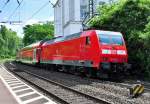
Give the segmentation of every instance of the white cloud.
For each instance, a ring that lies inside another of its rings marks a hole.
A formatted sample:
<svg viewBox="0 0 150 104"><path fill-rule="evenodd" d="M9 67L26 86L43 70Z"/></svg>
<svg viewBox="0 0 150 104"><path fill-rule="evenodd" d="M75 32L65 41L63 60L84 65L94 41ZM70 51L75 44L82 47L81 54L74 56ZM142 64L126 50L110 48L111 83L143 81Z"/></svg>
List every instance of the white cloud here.
<svg viewBox="0 0 150 104"><path fill-rule="evenodd" d="M49 19L49 21L54 21L54 16L51 16Z"/></svg>
<svg viewBox="0 0 150 104"><path fill-rule="evenodd" d="M30 25L38 23L39 20L35 19L30 19L32 20L27 20L29 21L25 22L24 27L26 25Z"/></svg>
<svg viewBox="0 0 150 104"><path fill-rule="evenodd" d="M44 19L40 20L42 19L38 20L40 19L31 19L25 22L24 25L25 26L26 25L30 25L40 23L45 23L47 21L54 21L54 16L51 16L51 17Z"/></svg>

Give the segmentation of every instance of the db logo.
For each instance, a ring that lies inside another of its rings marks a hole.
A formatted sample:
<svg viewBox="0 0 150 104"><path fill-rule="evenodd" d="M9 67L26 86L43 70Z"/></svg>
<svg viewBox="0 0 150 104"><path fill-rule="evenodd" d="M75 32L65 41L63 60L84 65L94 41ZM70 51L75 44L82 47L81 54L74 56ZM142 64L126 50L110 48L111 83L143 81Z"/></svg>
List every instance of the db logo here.
<svg viewBox="0 0 150 104"><path fill-rule="evenodd" d="M116 54L118 52L116 50L112 50L111 53L112 54Z"/></svg>

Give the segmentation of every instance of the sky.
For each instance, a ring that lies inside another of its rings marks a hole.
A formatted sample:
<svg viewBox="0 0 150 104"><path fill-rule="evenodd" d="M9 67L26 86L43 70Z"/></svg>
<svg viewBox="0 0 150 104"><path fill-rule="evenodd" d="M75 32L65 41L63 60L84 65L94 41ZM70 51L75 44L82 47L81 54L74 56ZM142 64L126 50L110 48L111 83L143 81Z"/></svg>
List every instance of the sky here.
<svg viewBox="0 0 150 104"><path fill-rule="evenodd" d="M37 22L53 21L54 19L54 11L53 7L49 1L49 0L18 0L18 1L22 3L20 4L19 8L17 8L19 4L18 4L17 0L4 0L0 0L0 9L2 12L0 14L0 22L11 21L21 21L23 22L19 24L1 23L0 24L0 25L4 25L8 28L14 30L12 31L16 31L19 37L23 37L23 31L22 29L25 25L30 24L39 23ZM50 0L53 4L56 4L54 3L58 0ZM6 5L4 4L8 1L9 1ZM37 11L39 12L37 13L36 13ZM43 8L41 9L39 8ZM37 10L39 10L40 9L40 11Z"/></svg>

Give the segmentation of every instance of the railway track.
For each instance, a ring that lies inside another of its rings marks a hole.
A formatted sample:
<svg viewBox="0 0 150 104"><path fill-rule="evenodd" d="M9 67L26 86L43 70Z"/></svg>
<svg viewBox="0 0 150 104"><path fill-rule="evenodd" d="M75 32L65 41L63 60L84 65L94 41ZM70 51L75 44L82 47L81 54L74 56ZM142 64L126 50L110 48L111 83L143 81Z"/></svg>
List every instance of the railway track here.
<svg viewBox="0 0 150 104"><path fill-rule="evenodd" d="M130 79L129 80L126 80L124 82L118 82L118 81L117 82L114 82L114 81L109 81L104 79L100 79L100 80L99 79L94 79L94 80L98 80L102 82L104 82L105 81L106 83L110 83L117 86L120 86L120 87L126 87L126 88L130 88L133 87L134 84L141 84L144 85L144 88L146 91L150 92L150 83L147 82L144 82L144 81L139 81L139 80L136 81L136 80L130 80ZM35 66L32 66L32 67L35 67ZM13 66L13 64L11 64ZM102 81L101 80L102 80Z"/></svg>
<svg viewBox="0 0 150 104"><path fill-rule="evenodd" d="M133 84L138 84L135 82L133 83L129 81L130 82L126 82L126 81L121 83L103 80L86 78L82 78L78 76L71 75L66 73L62 73L53 71L44 70L40 68L34 67L31 66L14 63L8 63L4 65L9 68L9 67L11 68L13 67L20 70L20 71L23 70L30 72L48 79L49 81L49 79L61 84L67 86L72 89L76 90L80 92L85 93L89 95L93 96L100 99L107 99L108 103L110 102L113 103L118 104L122 103L126 104L130 103L145 104L149 104L150 100L149 102L150 97L146 89L145 92L147 93L137 99L130 99L129 96L129 90L126 88L129 88L133 86ZM146 88L150 89L148 87L148 86Z"/></svg>
<svg viewBox="0 0 150 104"><path fill-rule="evenodd" d="M65 104L78 104L76 103L81 104L88 104L86 103L93 104L110 104L110 102L106 101L106 100L94 97L85 93L80 92L76 90L70 88L64 85L59 83L43 77L30 72L25 70L21 70L21 71L16 70L9 68L11 69L6 69L8 70L15 74L17 76L24 80L30 84L34 86L43 92L57 100L59 102ZM36 83L32 82L34 80L38 80L40 82L44 82L48 83L48 88L43 87ZM30 80L30 78L31 76L32 77L31 79L33 80ZM26 77L27 76L29 77Z"/></svg>

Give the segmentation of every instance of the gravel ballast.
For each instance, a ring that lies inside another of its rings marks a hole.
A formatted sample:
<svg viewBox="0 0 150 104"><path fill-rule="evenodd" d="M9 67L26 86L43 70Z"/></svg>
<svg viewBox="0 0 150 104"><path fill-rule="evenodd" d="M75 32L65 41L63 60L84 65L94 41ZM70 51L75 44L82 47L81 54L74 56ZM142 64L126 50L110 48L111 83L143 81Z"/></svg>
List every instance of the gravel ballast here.
<svg viewBox="0 0 150 104"><path fill-rule="evenodd" d="M17 67L18 70L25 70L29 71L33 73L44 77L62 84L67 86L73 89L75 89L81 92L86 93L90 95L98 98L102 98L106 100L115 104L121 104L119 103L130 104L150 104L150 94L149 92L145 92L142 96L133 99L129 97L129 89L126 87L121 86L118 84L113 82L107 81L103 81L95 79L84 78L77 76L69 74L58 72L45 70L43 69L29 66L16 63L12 63L15 65L13 67ZM7 63L6 67L8 67L8 65ZM9 66L12 67L10 64Z"/></svg>

